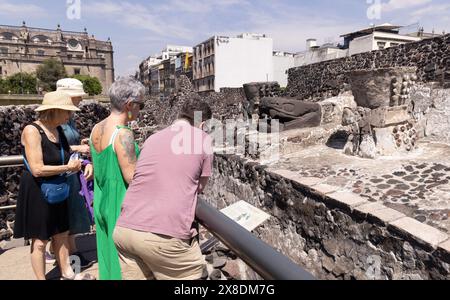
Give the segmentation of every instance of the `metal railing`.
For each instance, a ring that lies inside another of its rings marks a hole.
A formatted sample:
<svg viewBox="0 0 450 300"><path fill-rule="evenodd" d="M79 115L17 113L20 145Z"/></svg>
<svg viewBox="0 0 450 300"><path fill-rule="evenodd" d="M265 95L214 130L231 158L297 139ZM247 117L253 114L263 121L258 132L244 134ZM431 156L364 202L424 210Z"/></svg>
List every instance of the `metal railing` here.
<svg viewBox="0 0 450 300"><path fill-rule="evenodd" d="M216 237L263 278L267 280L314 280L315 278L308 272L283 255L232 220L206 202L199 199L196 210L196 217L197 221Z"/></svg>
<svg viewBox="0 0 450 300"><path fill-rule="evenodd" d="M23 166L24 162L23 157L22 155L17 155L13 156L0 156L0 168L17 167Z"/></svg>
<svg viewBox="0 0 450 300"><path fill-rule="evenodd" d="M24 165L23 156L21 155L17 155L15 156L0 156L0 169L2 168L15 167L20 167ZM4 206L0 207L0 211L15 209L17 205L12 205L8 206Z"/></svg>
<svg viewBox="0 0 450 300"><path fill-rule="evenodd" d="M269 280L314 280L315 278L308 272L288 258L232 220L212 206L199 198L196 210L196 220L248 265L264 279ZM0 168L23 166L23 156L0 157ZM8 206L7 209L13 209L17 206ZM5 209L5 207L0 207L0 210Z"/></svg>

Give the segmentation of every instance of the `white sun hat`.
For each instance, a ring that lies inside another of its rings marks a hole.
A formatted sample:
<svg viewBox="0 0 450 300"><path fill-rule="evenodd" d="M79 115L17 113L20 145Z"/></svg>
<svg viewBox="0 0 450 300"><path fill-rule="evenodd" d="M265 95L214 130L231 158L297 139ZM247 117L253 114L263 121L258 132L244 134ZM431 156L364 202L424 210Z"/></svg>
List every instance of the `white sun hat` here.
<svg viewBox="0 0 450 300"><path fill-rule="evenodd" d="M65 78L60 80L58 80L56 85L57 87L57 91L61 91L66 93L70 95L72 97L82 97L87 95L84 91L82 82L76 79L72 78Z"/></svg>
<svg viewBox="0 0 450 300"><path fill-rule="evenodd" d="M38 112L52 109L56 109L72 111L80 111L80 109L76 107L73 103L70 95L64 92L58 91L54 91L56 92L50 92L45 94L44 97L42 104L36 109L34 110Z"/></svg>

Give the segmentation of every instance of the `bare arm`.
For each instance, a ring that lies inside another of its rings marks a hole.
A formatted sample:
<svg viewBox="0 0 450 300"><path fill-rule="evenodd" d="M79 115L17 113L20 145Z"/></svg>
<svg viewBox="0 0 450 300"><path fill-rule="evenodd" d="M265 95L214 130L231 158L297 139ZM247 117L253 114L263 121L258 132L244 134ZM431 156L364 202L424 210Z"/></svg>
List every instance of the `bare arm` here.
<svg viewBox="0 0 450 300"><path fill-rule="evenodd" d="M208 182L209 178L210 177L202 177L199 179L198 194L201 194L204 190Z"/></svg>
<svg viewBox="0 0 450 300"><path fill-rule="evenodd" d="M133 178L136 166L137 160L135 149L135 142L133 134L130 130L121 130L118 135L118 137L115 141L115 145L114 145L117 156L124 180L129 184L130 184Z"/></svg>
<svg viewBox="0 0 450 300"><path fill-rule="evenodd" d="M71 163L71 165L67 165L55 166L44 165L43 161L43 157L41 143L41 135L35 127L31 126L27 126L24 130L22 134L22 143L25 148L25 152L29 166L30 166L31 172L34 177L48 177L61 174L67 171L73 171L78 169L78 165Z"/></svg>
<svg viewBox="0 0 450 300"><path fill-rule="evenodd" d="M89 145L85 144L81 144L83 145L74 145L70 146L72 152L78 152L80 153L89 155L90 153L90 149Z"/></svg>

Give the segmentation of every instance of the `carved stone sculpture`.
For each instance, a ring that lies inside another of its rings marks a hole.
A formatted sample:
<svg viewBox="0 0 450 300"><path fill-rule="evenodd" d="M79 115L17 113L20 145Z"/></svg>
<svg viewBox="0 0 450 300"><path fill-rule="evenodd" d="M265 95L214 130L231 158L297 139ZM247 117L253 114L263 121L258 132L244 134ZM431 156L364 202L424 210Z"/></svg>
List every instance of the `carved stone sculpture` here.
<svg viewBox="0 0 450 300"><path fill-rule="evenodd" d="M319 126L321 122L321 106L317 103L307 102L298 100L279 97L265 97L260 100L259 114L262 118L266 118L270 121L272 119L278 119L280 123L280 130L287 130L297 128L303 128Z"/></svg>
<svg viewBox="0 0 450 300"><path fill-rule="evenodd" d="M249 118L252 118L252 115L259 114L259 110L260 100L265 97L269 97L280 96L281 92L278 82L256 82L243 85L244 90L247 100L246 107L246 111Z"/></svg>
<svg viewBox="0 0 450 300"><path fill-rule="evenodd" d="M365 158L374 158L377 154L388 155L402 149L411 152L415 147L418 139L411 112L410 90L417 80L416 68L405 67L407 68L390 68L371 70L360 70L351 72L349 77L357 106L356 111L346 107L343 112L342 125L350 127L349 137L344 148L344 153L352 155L358 155Z"/></svg>

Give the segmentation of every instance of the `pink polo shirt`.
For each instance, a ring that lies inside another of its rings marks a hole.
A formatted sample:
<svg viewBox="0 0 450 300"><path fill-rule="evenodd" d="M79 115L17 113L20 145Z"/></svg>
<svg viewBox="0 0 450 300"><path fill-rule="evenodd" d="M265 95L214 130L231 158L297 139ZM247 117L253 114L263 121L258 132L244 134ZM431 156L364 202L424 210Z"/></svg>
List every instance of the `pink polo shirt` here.
<svg viewBox="0 0 450 300"><path fill-rule="evenodd" d="M179 120L169 127L149 137L144 145L137 163L135 174L126 194L117 226L147 232L165 235L181 239L191 239L197 232L191 228L194 219L197 202L197 191L200 177L211 177L213 155L211 138L201 130L192 126L187 121Z"/></svg>

